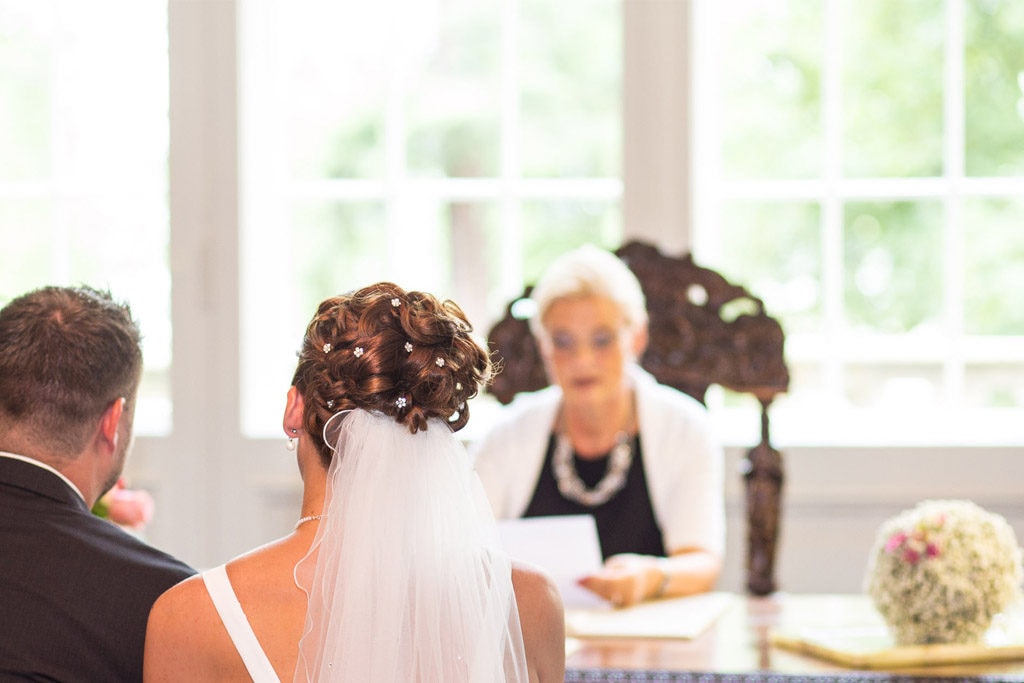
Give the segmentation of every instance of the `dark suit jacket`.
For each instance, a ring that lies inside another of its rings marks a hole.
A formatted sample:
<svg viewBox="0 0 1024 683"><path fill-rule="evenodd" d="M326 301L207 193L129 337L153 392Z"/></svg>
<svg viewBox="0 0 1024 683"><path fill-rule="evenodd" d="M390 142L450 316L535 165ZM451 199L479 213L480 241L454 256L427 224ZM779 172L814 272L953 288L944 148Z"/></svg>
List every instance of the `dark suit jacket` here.
<svg viewBox="0 0 1024 683"><path fill-rule="evenodd" d="M92 514L81 497L56 475L32 464L0 456L0 680L26 680L121 682L141 680L145 631L149 611L156 598L169 587L196 572L192 568Z"/></svg>

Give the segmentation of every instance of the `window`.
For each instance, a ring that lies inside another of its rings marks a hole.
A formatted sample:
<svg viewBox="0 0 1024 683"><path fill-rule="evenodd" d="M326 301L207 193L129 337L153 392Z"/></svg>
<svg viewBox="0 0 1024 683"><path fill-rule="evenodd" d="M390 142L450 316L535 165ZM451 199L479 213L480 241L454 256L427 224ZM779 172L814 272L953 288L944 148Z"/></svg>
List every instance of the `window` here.
<svg viewBox="0 0 1024 683"><path fill-rule="evenodd" d="M1018 225L1024 206L1024 60L1024 5L997 0L874 0L746 1L728 4L696 3L696 252L699 259L753 290L784 323L792 391L773 408L773 432L779 440L819 443L1020 443L1020 411L1024 404L1024 313L1017 296L1024 276L1024 232ZM741 404L733 396L716 399L725 408Z"/></svg>
<svg viewBox="0 0 1024 683"><path fill-rule="evenodd" d="M382 3L269 2L241 4L242 255L244 432L251 435L269 433L279 421L282 388L290 379L300 332L322 298L383 279L456 299L483 335L511 299L559 252L587 241L613 248L620 243L621 147L620 87L622 54L619 3L612 0L439 0L399 0Z"/></svg>
<svg viewBox="0 0 1024 683"><path fill-rule="evenodd" d="M51 284L86 284L111 290L115 297L129 301L144 333L145 370L136 417L137 432L151 436L171 430L170 382L171 344L167 200L168 103L166 3L131 0L102 0L90 3L5 0L0 3L0 173L0 241L3 257L0 272L0 304L35 287Z"/></svg>

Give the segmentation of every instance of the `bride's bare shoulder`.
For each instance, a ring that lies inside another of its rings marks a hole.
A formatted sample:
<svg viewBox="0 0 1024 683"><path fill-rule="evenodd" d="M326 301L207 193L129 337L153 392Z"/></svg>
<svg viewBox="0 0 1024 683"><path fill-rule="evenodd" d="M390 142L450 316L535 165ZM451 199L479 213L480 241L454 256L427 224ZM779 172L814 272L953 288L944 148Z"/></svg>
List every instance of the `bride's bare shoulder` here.
<svg viewBox="0 0 1024 683"><path fill-rule="evenodd" d="M512 567L512 575L513 585L517 598L517 602L521 603L525 600L532 602L549 603L556 603L557 609L561 609L561 598L556 585L549 575L538 567L519 561L514 561Z"/></svg>
<svg viewBox="0 0 1024 683"><path fill-rule="evenodd" d="M542 682L563 680L564 675L565 657L564 643L565 639L564 609L559 591L555 583L546 573L535 567L519 562L513 564L512 577L531 677Z"/></svg>

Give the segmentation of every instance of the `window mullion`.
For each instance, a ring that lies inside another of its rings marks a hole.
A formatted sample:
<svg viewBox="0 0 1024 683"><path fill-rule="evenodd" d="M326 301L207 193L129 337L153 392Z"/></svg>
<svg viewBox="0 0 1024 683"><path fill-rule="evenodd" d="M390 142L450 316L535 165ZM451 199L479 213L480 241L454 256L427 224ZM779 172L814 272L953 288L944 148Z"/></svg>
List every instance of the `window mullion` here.
<svg viewBox="0 0 1024 683"><path fill-rule="evenodd" d="M506 297L510 298L520 293L523 280L523 248L521 236L521 161L519 152L520 124L520 103L519 38L520 0L504 0L501 4L500 30L501 44L500 67L501 80L500 167L502 189L500 202L501 248L502 253L499 291Z"/></svg>
<svg viewBox="0 0 1024 683"><path fill-rule="evenodd" d="M838 191L842 183L842 95L843 53L841 7L837 0L829 0L825 3L822 82L823 130L824 140L823 171L822 222L823 238L822 271L824 298L823 342L827 348L838 348L837 342L843 338L843 272L844 266L842 193ZM823 368L825 385L836 395L843 395L843 368L845 359L837 354L826 357Z"/></svg>
<svg viewBox="0 0 1024 683"><path fill-rule="evenodd" d="M944 316L950 347L943 368L944 399L947 405L955 406L963 393L965 380L964 351L964 264L962 259L964 238L962 230L965 128L964 111L964 3L960 0L946 0L944 4L945 18L944 66L943 79L945 133L943 137L944 174L948 189L944 201L944 241L943 262L945 291L944 302Z"/></svg>

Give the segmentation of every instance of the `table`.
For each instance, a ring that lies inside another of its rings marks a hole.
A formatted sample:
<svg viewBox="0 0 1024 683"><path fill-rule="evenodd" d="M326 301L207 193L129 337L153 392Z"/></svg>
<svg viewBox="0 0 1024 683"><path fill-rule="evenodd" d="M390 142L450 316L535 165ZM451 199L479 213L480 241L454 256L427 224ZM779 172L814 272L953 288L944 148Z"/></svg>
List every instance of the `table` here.
<svg viewBox="0 0 1024 683"><path fill-rule="evenodd" d="M943 683L996 682L1024 683L1024 661L948 666L932 666L885 671L855 671L822 659L779 648L770 642L770 635L776 628L783 631L806 627L858 626L864 619L879 619L864 595L780 594L764 597L737 596L731 605L708 629L692 640L653 639L568 639L567 644L567 683L748 683L755 680L770 683L890 683L939 681Z"/></svg>

